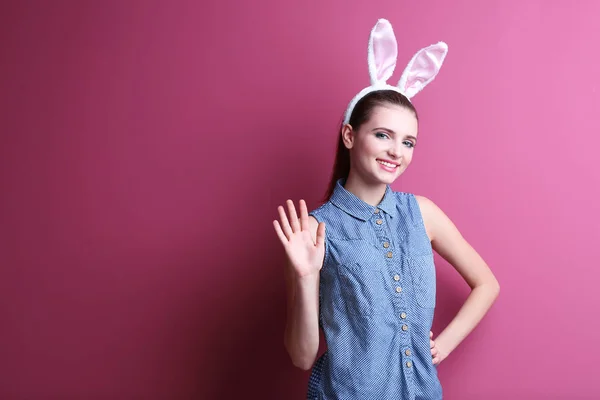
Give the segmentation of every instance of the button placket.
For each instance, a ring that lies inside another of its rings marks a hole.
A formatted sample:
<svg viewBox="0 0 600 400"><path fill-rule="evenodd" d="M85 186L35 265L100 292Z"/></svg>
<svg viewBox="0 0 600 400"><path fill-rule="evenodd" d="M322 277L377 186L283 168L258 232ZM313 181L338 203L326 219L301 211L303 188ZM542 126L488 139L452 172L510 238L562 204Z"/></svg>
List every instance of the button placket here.
<svg viewBox="0 0 600 400"><path fill-rule="evenodd" d="M407 347L409 339L408 335L409 327L406 320L407 316L406 311L406 306L401 283L402 279L399 263L396 256L390 239L391 235L390 228L385 214L381 213L379 209L375 209L373 216L377 240L389 267L390 274L389 277L392 283L391 287L393 291L394 299L394 304L400 318L401 323L399 326L402 333L403 333L401 341L403 344L403 353L407 358L411 354ZM410 364L412 367L412 361L408 361Z"/></svg>
<svg viewBox="0 0 600 400"><path fill-rule="evenodd" d="M400 275L396 272L392 275L392 278L394 282L394 290L397 296L401 294L403 290L401 285L400 284L400 279L401 279ZM389 262L390 261L394 258L394 253L390 248L390 244L388 241L384 241L386 242L383 242L383 247L387 249L388 249L386 256ZM392 262L392 267L395 263L396 262Z"/></svg>
<svg viewBox="0 0 600 400"><path fill-rule="evenodd" d="M405 363L406 367L411 368L412 366L412 360L411 355L412 357L412 352L409 347L405 347L403 351L403 355L405 360Z"/></svg>

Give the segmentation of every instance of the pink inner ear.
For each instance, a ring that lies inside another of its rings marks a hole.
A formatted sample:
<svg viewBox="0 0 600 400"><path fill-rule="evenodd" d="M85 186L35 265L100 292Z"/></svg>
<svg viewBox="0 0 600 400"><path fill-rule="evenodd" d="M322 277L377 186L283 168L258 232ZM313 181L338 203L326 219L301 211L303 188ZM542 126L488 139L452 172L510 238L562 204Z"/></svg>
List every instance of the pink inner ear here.
<svg viewBox="0 0 600 400"><path fill-rule="evenodd" d="M402 88L405 92L413 94L419 91L428 83L433 79L438 72L445 53L445 49L438 47L432 47L427 49L422 50L415 59L406 77L405 87Z"/></svg>
<svg viewBox="0 0 600 400"><path fill-rule="evenodd" d="M397 56L397 43L391 26L386 24L379 24L373 33L373 51L376 70L376 77L377 81L386 81L393 73L395 67Z"/></svg>

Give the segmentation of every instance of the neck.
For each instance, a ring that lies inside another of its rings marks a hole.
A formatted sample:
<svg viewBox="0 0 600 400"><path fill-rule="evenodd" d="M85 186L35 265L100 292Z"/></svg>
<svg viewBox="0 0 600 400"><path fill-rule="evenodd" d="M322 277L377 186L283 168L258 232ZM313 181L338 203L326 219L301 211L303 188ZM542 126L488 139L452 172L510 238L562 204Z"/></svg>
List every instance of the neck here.
<svg viewBox="0 0 600 400"><path fill-rule="evenodd" d="M374 183L365 182L361 177L351 171L345 183L344 188L369 205L376 206L381 202L385 193L387 185L380 182Z"/></svg>

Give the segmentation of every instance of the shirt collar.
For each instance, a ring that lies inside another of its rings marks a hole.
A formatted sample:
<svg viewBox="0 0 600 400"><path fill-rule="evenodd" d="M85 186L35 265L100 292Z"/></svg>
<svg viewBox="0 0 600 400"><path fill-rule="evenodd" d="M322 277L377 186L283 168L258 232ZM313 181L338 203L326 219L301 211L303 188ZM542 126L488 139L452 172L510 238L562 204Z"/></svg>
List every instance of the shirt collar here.
<svg viewBox="0 0 600 400"><path fill-rule="evenodd" d="M375 207L365 202L344 188L345 179L341 178L337 182L330 200L334 205L350 215L363 221L369 220L377 208L379 209L392 217L396 216L396 198L390 186L387 184L385 193L380 203Z"/></svg>

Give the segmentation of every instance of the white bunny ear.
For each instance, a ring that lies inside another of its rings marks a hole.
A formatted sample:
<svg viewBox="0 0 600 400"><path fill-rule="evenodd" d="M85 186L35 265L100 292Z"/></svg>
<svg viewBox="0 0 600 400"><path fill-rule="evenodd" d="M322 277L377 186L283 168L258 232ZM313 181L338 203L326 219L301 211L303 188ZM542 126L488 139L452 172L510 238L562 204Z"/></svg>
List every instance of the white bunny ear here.
<svg viewBox="0 0 600 400"><path fill-rule="evenodd" d="M370 35L368 50L368 63L371 85L381 84L385 84L388 79L392 76L396 65L397 55L397 42L390 22L385 19L379 19L373 28Z"/></svg>
<svg viewBox="0 0 600 400"><path fill-rule="evenodd" d="M448 52L448 47L446 43L442 42L438 42L420 50L415 54L405 69L399 81L398 86L401 92L410 99L419 92L435 78L439 71Z"/></svg>

